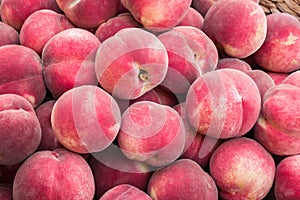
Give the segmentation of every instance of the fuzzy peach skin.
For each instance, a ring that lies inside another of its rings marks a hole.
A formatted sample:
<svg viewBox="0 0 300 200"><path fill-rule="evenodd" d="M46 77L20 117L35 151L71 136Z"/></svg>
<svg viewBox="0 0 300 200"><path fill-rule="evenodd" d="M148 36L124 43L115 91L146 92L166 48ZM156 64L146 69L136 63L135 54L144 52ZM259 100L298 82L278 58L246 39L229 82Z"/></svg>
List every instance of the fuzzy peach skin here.
<svg viewBox="0 0 300 200"><path fill-rule="evenodd" d="M300 55L299 51L300 43L300 22L293 16L289 14L285 13L274 13L267 16L267 35L265 40L263 44L259 50L254 54L254 58L258 65L267 70L274 72L288 73L296 70L300 69Z"/></svg>
<svg viewBox="0 0 300 200"><path fill-rule="evenodd" d="M1 13L0 11L2 21L7 24L11 26L16 30L19 31L27 17L34 12L41 9L49 9L57 12L61 12L55 0L2 0L0 6Z"/></svg>
<svg viewBox="0 0 300 200"><path fill-rule="evenodd" d="M12 27L5 23L0 21L0 46L12 44L19 44L19 33Z"/></svg>
<svg viewBox="0 0 300 200"><path fill-rule="evenodd" d="M95 194L95 198L98 199L106 192L116 186L123 184L129 184L140 189L140 190L145 191L153 169L145 163L131 160L125 157L120 149L116 145L112 145L107 148L101 152L93 153L92 156L88 162L92 170L95 180L96 191Z"/></svg>
<svg viewBox="0 0 300 200"><path fill-rule="evenodd" d="M38 151L31 155L20 167L15 177L13 185L13 200L50 199L66 199L89 200L93 200L95 189L93 174L88 164L80 155L66 150L62 148L59 148L53 151Z"/></svg>
<svg viewBox="0 0 300 200"><path fill-rule="evenodd" d="M43 9L35 12L28 16L24 22L21 28L20 33L20 44L27 47L31 48L41 56L44 47L48 40L52 38L56 34L64 30L69 28L73 28L74 26L68 19L65 15L56 12L48 9Z"/></svg>
<svg viewBox="0 0 300 200"><path fill-rule="evenodd" d="M53 150L57 148L62 147L54 133L51 122L51 115L55 102L55 100L50 100L48 101L43 103L37 107L35 111L38 119L40 123L41 129L41 135L42 133L41 141L39 145L38 150Z"/></svg>
<svg viewBox="0 0 300 200"><path fill-rule="evenodd" d="M246 73L233 69L220 69L215 71L209 72L197 78L188 91L186 99L186 108L188 115L188 120L194 129L198 131L198 133L218 139L225 139L244 135L254 126L259 115L261 107L261 97L256 84Z"/></svg>
<svg viewBox="0 0 300 200"><path fill-rule="evenodd" d="M124 28L116 33L114 36L109 38L102 43L102 45L98 48L95 60L95 68L97 79L100 84L104 89L115 97L126 100L138 98L160 84L165 78L168 68L168 57L166 49L159 39L153 34L139 28Z"/></svg>
<svg viewBox="0 0 300 200"><path fill-rule="evenodd" d="M300 70L296 71L287 75L283 80L282 83L285 84L290 84L296 86L300 88Z"/></svg>
<svg viewBox="0 0 300 200"><path fill-rule="evenodd" d="M170 165L164 168L159 169L154 172L149 181L148 188L148 194L155 200L172 200L176 199L185 200L197 200L201 199L216 200L218 199L218 191L214 181L211 176L207 173L195 162L189 159L179 159Z"/></svg>
<svg viewBox="0 0 300 200"><path fill-rule="evenodd" d="M12 193L12 186L10 185L4 185L0 184L0 199L3 200L13 200Z"/></svg>
<svg viewBox="0 0 300 200"><path fill-rule="evenodd" d="M152 199L149 195L137 188L129 184L121 184L117 186L116 186L105 193L99 200L114 200L118 199L127 200L152 200Z"/></svg>
<svg viewBox="0 0 300 200"><path fill-rule="evenodd" d="M285 158L278 164L276 172L275 181L274 192L276 200L297 199L299 198L300 194L300 182L299 171L300 159L300 155L295 155L293 156L289 156Z"/></svg>
<svg viewBox="0 0 300 200"><path fill-rule="evenodd" d="M73 23L78 27L87 29L90 28L96 28L102 23L109 19L117 14L119 7L120 0L105 0L95 1L75 0L56 0L57 3L60 8L70 20Z"/></svg>
<svg viewBox="0 0 300 200"><path fill-rule="evenodd" d="M279 73L267 71L266 72L273 80L275 84L276 85L281 84L285 78L288 78L286 77L290 74L286 73Z"/></svg>
<svg viewBox="0 0 300 200"><path fill-rule="evenodd" d="M192 26L196 28L201 29L203 24L204 19L202 15L195 9L191 7L189 7L187 13L180 23L176 25L179 26Z"/></svg>
<svg viewBox="0 0 300 200"><path fill-rule="evenodd" d="M254 138L261 144L271 153L275 155L286 156L298 154L300 153L300 140L299 135L291 134L288 132L282 131L276 128L276 124L275 126L269 122L262 116L260 116L255 126L254 127Z"/></svg>
<svg viewBox="0 0 300 200"><path fill-rule="evenodd" d="M219 194L222 199L234 200L243 199L263 199L271 189L274 180L275 172L275 163L270 153L259 144L259 143L252 139L244 137L239 137L224 142L215 150L210 159L210 173L219 189Z"/></svg>
<svg viewBox="0 0 300 200"><path fill-rule="evenodd" d="M122 116L121 128L118 137L118 143L123 153L130 159L141 161L153 166L158 167L169 164L177 159L181 154L183 150L185 142L185 132L184 125L180 116L173 108L148 101L140 101L129 106Z"/></svg>
<svg viewBox="0 0 300 200"><path fill-rule="evenodd" d="M78 28L69 28L54 35L45 45L42 54L43 66L44 68L43 73L46 85L53 97L56 99L65 92L75 87L83 85L97 85L97 82L94 65L96 52L101 43L95 35L86 30Z"/></svg>
<svg viewBox="0 0 300 200"><path fill-rule="evenodd" d="M11 165L16 164L21 162L30 155L35 152L41 140L41 128L33 107L26 99L21 96L14 94L4 94L0 96L0 131L0 139L1 143L0 148L0 165Z"/></svg>
<svg viewBox="0 0 300 200"><path fill-rule="evenodd" d="M46 89L43 78L42 71L42 65L41 60L37 53L31 49L20 45L5 45L0 47L0 94L11 93L17 94L22 96L25 98L35 107L42 103L46 95Z"/></svg>
<svg viewBox="0 0 300 200"><path fill-rule="evenodd" d="M240 59L236 58L222 58L218 60L217 69L223 69L225 68L236 69L246 73L249 71L252 71L252 69L250 65L246 62Z"/></svg>
<svg viewBox="0 0 300 200"><path fill-rule="evenodd" d="M202 31L194 27L188 26L178 26L170 30L159 35L158 37L165 46L168 52L169 64L167 75L161 84L165 87L172 91L173 93L182 94L187 92L190 86L196 78L203 74L213 70L217 67L218 57L218 52L216 47L212 41Z"/></svg>
<svg viewBox="0 0 300 200"><path fill-rule="evenodd" d="M120 0L126 9L127 8L137 21L141 23L143 27L151 31L160 32L168 30L174 27L181 22L187 13L190 6L193 0L162 0L158 1L138 0Z"/></svg>
<svg viewBox="0 0 300 200"><path fill-rule="evenodd" d="M105 22L101 24L100 25L96 30L95 34L99 39L102 42L115 34L120 30L124 28L128 28L133 27L140 28L141 26L142 25L138 23L131 14L132 13L122 13L118 15L109 19Z"/></svg>
<svg viewBox="0 0 300 200"><path fill-rule="evenodd" d="M243 58L247 57L255 52L260 48L264 41L266 37L267 31L267 21L266 16L259 4L251 0L239 1L241 0L219 0L213 4L205 16L202 29L218 46L220 50L225 52L229 57Z"/></svg>
<svg viewBox="0 0 300 200"><path fill-rule="evenodd" d="M109 146L116 137L120 127L121 117L119 108L115 100L107 93L102 89L96 86L79 86L66 92L56 101L51 114L51 122L54 133L60 143L69 150L80 153L90 153L103 150Z"/></svg>

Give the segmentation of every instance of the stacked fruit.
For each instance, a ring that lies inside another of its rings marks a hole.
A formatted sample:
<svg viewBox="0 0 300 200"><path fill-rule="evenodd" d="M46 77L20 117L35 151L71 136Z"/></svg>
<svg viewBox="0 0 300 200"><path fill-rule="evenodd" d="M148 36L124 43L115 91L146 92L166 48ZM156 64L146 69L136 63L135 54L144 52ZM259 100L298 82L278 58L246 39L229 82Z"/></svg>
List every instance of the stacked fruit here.
<svg viewBox="0 0 300 200"><path fill-rule="evenodd" d="M68 200L154 199L165 200L266 199L300 199L300 23L294 16L284 13L276 13L266 16L258 1L246 0L159 0L155 1L141 0L1 0L0 45L0 200Z"/></svg>

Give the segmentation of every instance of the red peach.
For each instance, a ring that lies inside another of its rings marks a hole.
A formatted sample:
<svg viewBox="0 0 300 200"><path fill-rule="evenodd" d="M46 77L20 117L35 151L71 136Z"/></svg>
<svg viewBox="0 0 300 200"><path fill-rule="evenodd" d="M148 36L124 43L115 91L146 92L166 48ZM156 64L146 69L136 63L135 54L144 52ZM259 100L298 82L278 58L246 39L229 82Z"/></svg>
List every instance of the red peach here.
<svg viewBox="0 0 300 200"><path fill-rule="evenodd" d="M102 23L117 14L119 8L120 0L107 0L95 1L75 0L56 0L57 4L67 17L73 23L78 27L88 29L92 28L96 28Z"/></svg>
<svg viewBox="0 0 300 200"><path fill-rule="evenodd" d="M246 73L247 72L252 70L251 66L246 62L240 59L236 58L222 58L218 61L217 68L217 69L221 69L228 68L239 70Z"/></svg>
<svg viewBox="0 0 300 200"><path fill-rule="evenodd" d="M167 165L176 160L182 153L185 141L185 129L181 117L173 108L148 101L140 101L129 106L122 116L121 128L118 137L118 144L125 155L130 159L141 161L156 167Z"/></svg>
<svg viewBox="0 0 300 200"><path fill-rule="evenodd" d="M12 44L19 44L19 33L12 27L6 24L7 23L0 22L0 46Z"/></svg>
<svg viewBox="0 0 300 200"><path fill-rule="evenodd" d="M41 56L44 47L48 40L61 31L69 28L73 28L74 26L66 17L65 15L56 12L51 10L46 9L42 9L35 12L28 16L24 22L21 28L20 33L20 44L27 47L31 48L35 51Z"/></svg>
<svg viewBox="0 0 300 200"><path fill-rule="evenodd" d="M35 107L42 103L46 95L46 90L43 78L42 71L42 65L41 60L37 53L31 49L20 45L5 45L0 47L0 85L0 94L11 93L17 94L22 96L25 98Z"/></svg>
<svg viewBox="0 0 300 200"><path fill-rule="evenodd" d="M271 188L274 180L275 172L275 163L270 153L262 147L259 143L252 139L244 137L237 138L226 141L219 146L214 152L210 160L210 173L219 189L220 198L233 200L244 199L262 199L267 195Z"/></svg>
<svg viewBox="0 0 300 200"><path fill-rule="evenodd" d="M189 7L187 13L180 23L176 25L179 26L192 26L196 28L201 29L203 24L204 19L203 17L198 11L191 7Z"/></svg>
<svg viewBox="0 0 300 200"><path fill-rule="evenodd" d="M284 84L290 84L295 86L300 87L300 70L299 70L297 71L296 71L292 73L291 73L284 78L282 82Z"/></svg>
<svg viewBox="0 0 300 200"><path fill-rule="evenodd" d="M266 71L266 72L273 80L275 84L276 85L281 84L285 78L290 74L286 73L279 73Z"/></svg>
<svg viewBox="0 0 300 200"><path fill-rule="evenodd" d="M95 68L98 81L103 88L113 96L122 99L135 99L159 85L165 77L168 67L168 56L165 47L155 35L138 28L124 28L116 33L114 36L109 38L102 43L97 52L95 60ZM133 34L136 37L132 37Z"/></svg>
<svg viewBox="0 0 300 200"><path fill-rule="evenodd" d="M41 140L41 128L33 107L26 99L18 95L14 94L4 94L0 96L0 117L1 121L0 126L0 139L1 143L0 148L0 165L13 165L21 162L30 155L35 152Z"/></svg>
<svg viewBox="0 0 300 200"><path fill-rule="evenodd" d="M118 199L127 200L152 200L152 198L148 195L142 191L135 187L131 185L127 184L121 184L111 189L104 194L99 200L114 200Z"/></svg>
<svg viewBox="0 0 300 200"><path fill-rule="evenodd" d="M13 185L13 199L16 200L49 199L68 199L89 200L93 200L95 189L94 180L92 172L87 162L79 155L66 150L62 148L60 148L53 151L38 151L31 155L20 167L15 177Z"/></svg>
<svg viewBox="0 0 300 200"><path fill-rule="evenodd" d="M141 23L143 27L151 31L160 32L168 30L176 26L184 18L187 13L189 7L190 7L192 0L162 0L158 1L138 0L121 0L122 4L130 11L137 21Z"/></svg>
<svg viewBox="0 0 300 200"><path fill-rule="evenodd" d="M12 191L12 187L9 185L1 185L0 183L0 199L3 200L13 200Z"/></svg>
<svg viewBox="0 0 300 200"><path fill-rule="evenodd" d="M51 121L53 130L58 140L63 146L72 151L80 153L88 153L102 151L110 145L116 137L120 127L121 117L119 108L115 100L110 95L100 88L96 86L79 86L66 92L55 102L51 116Z"/></svg>
<svg viewBox="0 0 300 200"><path fill-rule="evenodd" d="M155 200L172 200L176 199L185 200L197 200L201 199L218 200L218 191L214 181L211 176L207 173L195 162L189 159L180 159L165 168L158 169L154 172L149 181L148 188L148 194Z"/></svg>

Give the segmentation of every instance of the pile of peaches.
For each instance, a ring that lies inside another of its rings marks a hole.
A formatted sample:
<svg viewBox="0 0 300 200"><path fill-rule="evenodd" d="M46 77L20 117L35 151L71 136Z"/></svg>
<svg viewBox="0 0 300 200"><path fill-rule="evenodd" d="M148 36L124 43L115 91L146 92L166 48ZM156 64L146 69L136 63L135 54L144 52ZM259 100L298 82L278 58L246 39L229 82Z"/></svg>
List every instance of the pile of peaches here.
<svg viewBox="0 0 300 200"><path fill-rule="evenodd" d="M293 16L286 13L275 13L266 15L257 0L99 0L0 0L0 200L211 200L223 199L234 200L274 199L279 200L300 199L300 22Z"/></svg>

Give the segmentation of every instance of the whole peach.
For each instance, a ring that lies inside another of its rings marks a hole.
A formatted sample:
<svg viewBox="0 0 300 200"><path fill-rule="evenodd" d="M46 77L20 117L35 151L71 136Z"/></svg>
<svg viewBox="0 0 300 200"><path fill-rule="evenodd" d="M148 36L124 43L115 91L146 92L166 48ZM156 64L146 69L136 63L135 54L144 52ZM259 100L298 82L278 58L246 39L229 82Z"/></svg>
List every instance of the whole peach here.
<svg viewBox="0 0 300 200"><path fill-rule="evenodd" d="M195 9L191 7L189 7L187 13L180 23L176 25L179 26L192 26L196 28L201 29L203 24L204 19L202 15Z"/></svg>
<svg viewBox="0 0 300 200"><path fill-rule="evenodd" d="M251 66L246 62L240 59L236 58L220 58L217 65L217 69L223 69L225 68L236 69L246 73L247 72L252 70Z"/></svg>
<svg viewBox="0 0 300 200"><path fill-rule="evenodd" d="M12 27L6 24L7 23L0 22L0 46L12 44L19 44L19 33Z"/></svg>

